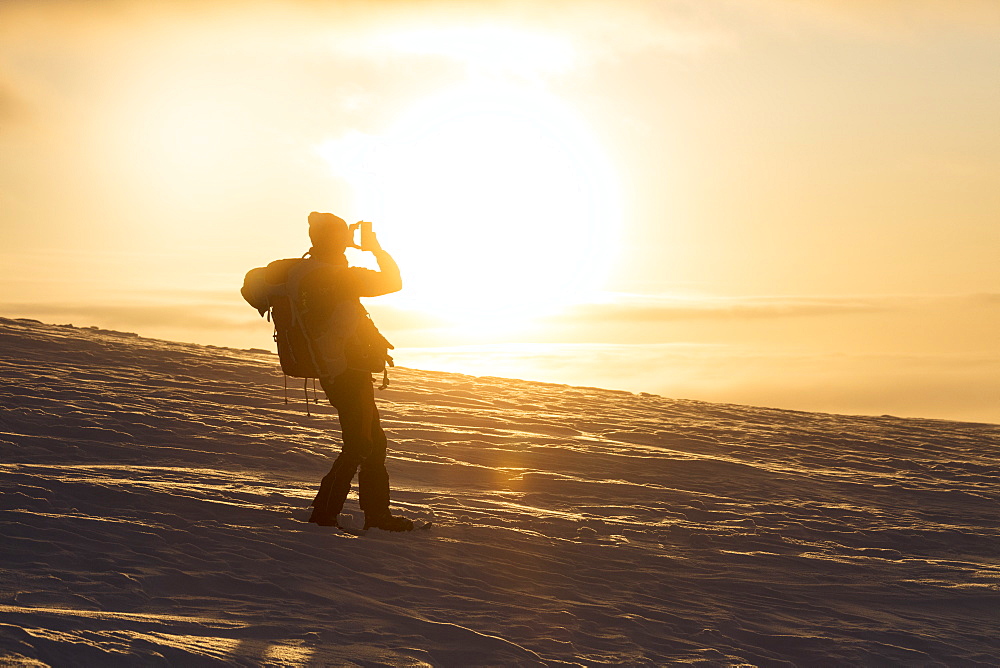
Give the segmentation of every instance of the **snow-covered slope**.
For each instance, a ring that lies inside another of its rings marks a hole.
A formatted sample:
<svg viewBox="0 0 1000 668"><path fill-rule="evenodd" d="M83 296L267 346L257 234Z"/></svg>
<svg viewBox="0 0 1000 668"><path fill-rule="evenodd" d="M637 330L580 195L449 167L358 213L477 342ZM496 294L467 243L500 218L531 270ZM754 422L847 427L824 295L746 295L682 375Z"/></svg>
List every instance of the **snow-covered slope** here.
<svg viewBox="0 0 1000 668"><path fill-rule="evenodd" d="M431 530L402 535L373 530L361 537L303 523L314 489L338 449L336 414L322 404L306 415L299 385L283 403L282 380L270 353L185 345L103 331L0 319L0 661L65 665L624 665L690 662L700 665L996 665L1000 660L1000 426L817 414L675 400L612 391L398 369L379 401L390 442L395 511L435 522ZM362 521L352 497L347 514Z"/></svg>

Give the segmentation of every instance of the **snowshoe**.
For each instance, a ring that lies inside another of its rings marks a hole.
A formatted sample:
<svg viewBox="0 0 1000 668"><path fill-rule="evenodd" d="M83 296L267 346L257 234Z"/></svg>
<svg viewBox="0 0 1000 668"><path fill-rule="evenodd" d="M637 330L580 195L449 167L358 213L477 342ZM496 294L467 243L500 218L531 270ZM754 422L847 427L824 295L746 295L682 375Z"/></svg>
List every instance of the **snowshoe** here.
<svg viewBox="0 0 1000 668"><path fill-rule="evenodd" d="M401 532L412 531L414 527L413 521L401 516L395 516L387 513L373 518L366 517L363 529L376 528L388 531Z"/></svg>

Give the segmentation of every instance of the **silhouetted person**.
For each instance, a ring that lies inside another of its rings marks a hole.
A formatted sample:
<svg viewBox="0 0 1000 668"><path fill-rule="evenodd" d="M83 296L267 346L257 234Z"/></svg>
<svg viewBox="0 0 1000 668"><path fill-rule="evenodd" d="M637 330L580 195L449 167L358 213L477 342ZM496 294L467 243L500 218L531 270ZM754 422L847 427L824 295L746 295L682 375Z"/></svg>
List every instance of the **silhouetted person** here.
<svg viewBox="0 0 1000 668"><path fill-rule="evenodd" d="M323 478L308 521L327 526L336 525L354 476L358 473L360 505L365 514L365 528L375 527L393 531L408 531L414 527L410 520L389 514L389 482L385 464L387 440L379 420L372 383L372 373L385 370L391 345L378 331L360 301L360 297L374 297L401 290L400 270L390 255L381 248L368 222L349 227L341 218L329 213L311 212L308 219L312 246L304 258L277 260L248 272L241 292L249 304L273 321L281 369L288 377L318 378L329 400L337 410L344 444L329 473ZM379 271L349 266L345 253L346 247L354 246L352 228L361 227L361 249L373 253L378 263Z"/></svg>
<svg viewBox="0 0 1000 668"><path fill-rule="evenodd" d="M360 506L365 514L365 528L375 527L392 531L407 531L413 529L413 522L405 518L391 515L389 508L390 496L388 473L385 465L387 440L381 425L375 399L371 371L346 368L335 375L320 377L321 384L330 402L337 410L342 433L343 446L330 471L322 480L309 521L326 526L336 524L356 472L358 476ZM359 304L359 297L374 297L398 291L402 286L399 268L389 253L382 249L373 234L366 239L362 249L373 253L379 266L378 271L349 266L345 254L346 247L353 244L346 222L333 214L312 212L308 218L312 261L322 263L336 270L312 274L327 283L318 288L334 294L340 299Z"/></svg>

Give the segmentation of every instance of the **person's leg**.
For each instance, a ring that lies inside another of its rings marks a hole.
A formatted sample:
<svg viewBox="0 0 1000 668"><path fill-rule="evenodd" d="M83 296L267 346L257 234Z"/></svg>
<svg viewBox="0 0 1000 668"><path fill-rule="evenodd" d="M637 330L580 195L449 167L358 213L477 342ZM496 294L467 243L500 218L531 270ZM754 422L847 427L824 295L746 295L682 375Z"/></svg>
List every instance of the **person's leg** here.
<svg viewBox="0 0 1000 668"><path fill-rule="evenodd" d="M374 404L374 396L372 396L372 410L373 418L370 429L372 446L370 454L361 462L360 471L358 475L360 508L365 512L366 520L370 518L378 518L389 514L390 491L388 474L385 464L387 444L387 439L380 424L378 411Z"/></svg>
<svg viewBox="0 0 1000 668"><path fill-rule="evenodd" d="M369 377L364 395L364 401L369 403L369 409L365 414L371 416L370 433L371 450L368 456L361 461L359 476L359 498L360 506L365 514L365 529L374 527L390 531L408 531L413 529L414 525L412 521L404 517L392 516L389 509L390 499L390 489L388 473L385 464L387 449L387 438L380 424L380 416L375 402L374 391Z"/></svg>
<svg viewBox="0 0 1000 668"><path fill-rule="evenodd" d="M313 511L308 521L325 526L333 526L337 524L337 518L349 493L352 480L360 463L354 458L342 451L336 459L327 475L323 478L318 492L312 503Z"/></svg>
<svg viewBox="0 0 1000 668"><path fill-rule="evenodd" d="M343 443L341 452L328 473L321 482L320 488L312 504L314 509L309 521L324 525L334 525L348 495L353 478L363 460L372 450L372 425L374 401L368 402L365 398L366 383L368 393L372 393L370 375L348 371L337 376L330 382L320 381L332 405L337 409Z"/></svg>

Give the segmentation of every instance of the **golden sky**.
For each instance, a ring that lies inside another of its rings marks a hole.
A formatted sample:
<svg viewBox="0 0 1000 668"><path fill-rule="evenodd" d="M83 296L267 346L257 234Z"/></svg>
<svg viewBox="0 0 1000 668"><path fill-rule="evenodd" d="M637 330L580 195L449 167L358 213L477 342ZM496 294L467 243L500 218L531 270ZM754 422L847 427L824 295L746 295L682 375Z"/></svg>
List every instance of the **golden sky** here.
<svg viewBox="0 0 1000 668"><path fill-rule="evenodd" d="M403 266L404 292L367 304L407 366L585 384L709 400L808 409L1000 421L1000 5L994 2L708 0L683 2L179 2L5 1L0 14L0 315L123 329L150 336L241 347L268 347L269 331L237 294L246 269L306 251L305 218L312 209L372 220L383 244Z"/></svg>

